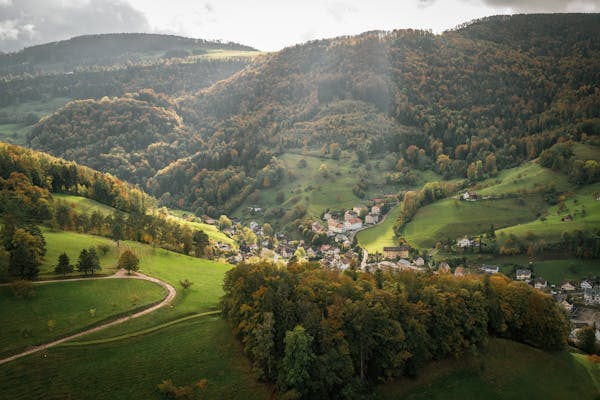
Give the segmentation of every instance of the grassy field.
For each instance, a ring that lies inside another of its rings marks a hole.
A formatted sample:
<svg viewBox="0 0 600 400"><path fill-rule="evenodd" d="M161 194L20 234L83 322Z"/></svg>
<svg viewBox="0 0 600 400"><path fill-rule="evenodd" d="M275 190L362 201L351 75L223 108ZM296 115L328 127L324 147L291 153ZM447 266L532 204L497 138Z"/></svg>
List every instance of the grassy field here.
<svg viewBox="0 0 600 400"><path fill-rule="evenodd" d="M560 192L567 190L572 186L567 180L565 175L540 166L534 162L529 162L517 167L501 171L497 177L485 181L476 186L484 188L475 191L482 196L495 196L513 193L521 193L525 192L538 191L543 188L552 185Z"/></svg>
<svg viewBox="0 0 600 400"><path fill-rule="evenodd" d="M128 247L140 257L140 272L153 276L170 283L178 290L178 294L171 306L160 309L153 313L114 327L87 336L80 340L86 340L110 337L125 334L147 328L193 314L218 309L218 302L223 293L222 285L225 272L230 269L230 265L203 259L194 258L133 242L122 242L121 246ZM189 289L183 290L179 282L185 278L194 283Z"/></svg>
<svg viewBox="0 0 600 400"><path fill-rule="evenodd" d="M163 288L151 282L130 279L107 279L92 281L80 281L40 284L35 286L35 297L28 299L19 299L14 296L10 287L0 287L0 324L3 328L0 332L0 356L10 355L31 345L40 344L76 331L86 326L94 324L111 317L149 304L160 300L167 294ZM50 329L47 321L54 321L55 326ZM90 309L95 309L95 315L90 315Z"/></svg>
<svg viewBox="0 0 600 400"><path fill-rule="evenodd" d="M236 247L236 242L222 232L215 226L193 221L190 221L186 219L190 214L189 212L181 210L174 210L170 209L169 211L172 215L178 221L183 224L189 226L193 229L202 230L212 239L218 242L226 243Z"/></svg>
<svg viewBox="0 0 600 400"><path fill-rule="evenodd" d="M84 197L65 194L54 193L52 195L54 199L64 202L73 207L78 211L85 213L90 214L97 211L105 215L111 214L117 211L112 207Z"/></svg>
<svg viewBox="0 0 600 400"><path fill-rule="evenodd" d="M127 340L99 345L79 347L58 347L2 366L0 377L0 397L13 400L26 399L160 399L156 386L164 379L172 379L177 386L193 384L201 379L208 379L208 385L198 398L209 399L269 399L270 389L256 381L238 343L234 340L226 323L219 317L207 317L171 326L148 335Z"/></svg>
<svg viewBox="0 0 600 400"><path fill-rule="evenodd" d="M47 253L44 258L44 262L40 269L39 279L57 278L54 272L54 267L57 263L58 258L61 253L66 252L70 259L71 264L75 265L82 249L91 247L95 247L100 258L100 262L102 269L98 274L105 275L110 275L117 271L116 264L119 253L119 249L114 241L110 239L91 235L77 233L73 232L59 231L54 232L47 228L41 228L47 244ZM109 250L105 255L97 249L99 245L103 245L108 246ZM73 275L79 275L76 271Z"/></svg>
<svg viewBox="0 0 600 400"><path fill-rule="evenodd" d="M337 210L347 209L360 204L366 204L366 200L358 198L353 192L354 185L360 182L361 176L368 184L366 198L407 190L406 186L386 184L385 179L386 168L384 168L385 160L371 160L365 165L353 164L352 159L343 157L338 160L309 155L286 153L279 158L283 165L286 173L282 181L270 188L261 190L258 199L251 196L235 211L234 216L245 219L255 219L262 222L261 215L250 216L245 210L250 206L258 206L267 210L274 207L280 207L289 210L297 206L305 207L309 216L319 217L326 209ZM435 180L439 177L431 171L425 172L415 171L419 177L418 186L429 180ZM318 170L322 164L326 165L329 172L326 178ZM280 203L275 200L278 192L283 193L284 201ZM297 165L303 158L306 162L306 167L301 168Z"/></svg>
<svg viewBox="0 0 600 400"><path fill-rule="evenodd" d="M511 234L521 237L533 234L537 237L543 238L547 242L557 241L565 231L586 230L597 229L600 225L600 201L595 200L592 194L596 192L600 192L600 183L586 186L573 192L573 197L565 201L566 210L558 213L558 205L547 208L546 220L536 219L529 222L516 226L511 226L496 232L500 242ZM569 214L573 217L573 221L567 222L562 222L561 219Z"/></svg>
<svg viewBox="0 0 600 400"><path fill-rule="evenodd" d="M528 197L511 198L492 200L484 200L473 202L460 201L452 198L441 200L421 208L409 223L404 226L402 233L408 242L417 247L433 247L437 241L449 238L457 239L465 235L472 235L486 232L492 224L498 229L524 223L535 220L537 212L544 209L545 204L540 196L526 196Z"/></svg>
<svg viewBox="0 0 600 400"><path fill-rule="evenodd" d="M385 220L371 228L361 231L357 235L357 239L360 246L364 248L370 253L378 252L383 253L383 247L392 246L396 245L394 238L395 236L393 229L394 224L400 212L400 207L397 206L389 212Z"/></svg>
<svg viewBox="0 0 600 400"><path fill-rule="evenodd" d="M597 399L600 392L600 365L590 363L585 356L567 352L547 353L522 344L500 339L491 339L487 347L477 356L456 360L448 360L431 364L424 369L416 380L403 379L377 388L376 399L437 399L441 400L466 399L538 399L542 400L553 399Z"/></svg>

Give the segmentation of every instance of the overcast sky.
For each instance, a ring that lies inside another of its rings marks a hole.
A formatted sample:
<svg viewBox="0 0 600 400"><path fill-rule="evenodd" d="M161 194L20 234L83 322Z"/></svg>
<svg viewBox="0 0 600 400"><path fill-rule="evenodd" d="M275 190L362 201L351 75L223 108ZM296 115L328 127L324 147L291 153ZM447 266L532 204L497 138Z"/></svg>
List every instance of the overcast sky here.
<svg viewBox="0 0 600 400"><path fill-rule="evenodd" d="M117 32L144 32L167 33L206 39L220 39L249 45L265 51L271 51L308 40L362 32L375 29L420 28L440 32L466 21L488 15L539 12L600 12L600 0L292 0L0 0L0 51L14 51L31 45L66 39L83 34Z"/></svg>

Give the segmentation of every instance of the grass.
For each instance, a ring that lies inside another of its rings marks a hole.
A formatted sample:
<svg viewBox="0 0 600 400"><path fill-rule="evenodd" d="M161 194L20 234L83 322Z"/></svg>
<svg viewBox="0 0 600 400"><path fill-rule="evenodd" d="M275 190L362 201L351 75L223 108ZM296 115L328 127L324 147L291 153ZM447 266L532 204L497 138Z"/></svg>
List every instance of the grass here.
<svg viewBox="0 0 600 400"><path fill-rule="evenodd" d="M573 143L573 152L576 159L584 160L593 160L600 161L600 147L596 146L579 143Z"/></svg>
<svg viewBox="0 0 600 400"><path fill-rule="evenodd" d="M514 193L520 193L535 192L552 185L560 192L567 190L571 187L565 175L540 166L540 165L534 162L529 162L517 167L501 171L497 177L485 181L478 185L485 188L476 191L483 196L493 196L504 195Z"/></svg>
<svg viewBox="0 0 600 400"><path fill-rule="evenodd" d="M226 322L219 317L208 317L184 322L147 335L116 342L82 347L58 347L2 366L0 377L0 392L5 399L111 399L161 399L156 387L163 379L172 379L177 386L193 384L201 379L208 379L208 384L201 396L206 399L266 399L270 397L270 388L257 382L240 348L239 343L235 341Z"/></svg>
<svg viewBox="0 0 600 400"><path fill-rule="evenodd" d="M558 213L558 205L547 208L546 220L537 219L517 226L510 226L496 232L501 242L509 235L513 234L519 237L535 235L535 237L544 239L547 242L559 241L563 232L571 232L577 230L591 230L600 228L600 201L596 201L591 194L600 191L600 182L592 185L587 185L573 192L573 197L565 201L566 210ZM573 217L573 221L569 222L562 222L561 219L569 214Z"/></svg>
<svg viewBox="0 0 600 400"><path fill-rule="evenodd" d="M52 196L55 200L58 200L66 203L72 207L76 208L80 212L90 214L96 211L101 213L104 215L108 215L113 213L117 210L112 207L98 202L94 200L83 197L65 194L53 193Z"/></svg>
<svg viewBox="0 0 600 400"><path fill-rule="evenodd" d="M186 211L180 210L172 210L168 210L174 218L179 222L192 228L193 229L201 230L205 232L209 237L215 241L229 244L237 247L236 242L232 239L219 230L216 226L188 220L190 213Z"/></svg>
<svg viewBox="0 0 600 400"><path fill-rule="evenodd" d="M150 314L87 336L83 340L88 340L111 337L130 333L145 329L190 315L218 309L218 302L223 293L222 286L225 272L230 269L230 265L203 259L199 259L133 242L122 242L121 246L129 248L140 257L140 272L171 283L178 290L178 294L171 306L160 309ZM184 279L189 279L193 284L189 289L183 290L179 282Z"/></svg>
<svg viewBox="0 0 600 400"><path fill-rule="evenodd" d="M97 250L102 268L99 274L106 275L112 274L117 271L116 264L119 253L119 249L114 241L110 239L92 235L63 231L51 231L50 229L42 227L41 229L47 243L47 253L44 258L44 262L40 269L39 279L57 278L54 272L54 265L56 265L58 258L61 253L66 252L70 259L71 264L75 265L82 249L102 245L108 246L109 251L105 254ZM73 275L79 275L76 271Z"/></svg>
<svg viewBox="0 0 600 400"><path fill-rule="evenodd" d="M549 353L518 343L500 339L491 339L489 343L478 356L438 362L427 365L416 380L403 379L389 384L379 386L376 391L376 398L383 399L462 399L559 399L576 398L581 400L597 398L600 386L600 366L590 363L585 356L568 352Z"/></svg>
<svg viewBox="0 0 600 400"><path fill-rule="evenodd" d="M130 279L106 279L93 281L80 281L40 284L35 286L35 296L30 299L18 299L14 296L10 287L0 287L0 324L3 328L0 332L0 356L13 354L29 346L43 343L68 334L111 317L161 300L165 295L165 289L151 282ZM51 319L56 325L51 329L47 326ZM90 315L90 309L95 309L95 315Z"/></svg>
<svg viewBox="0 0 600 400"><path fill-rule="evenodd" d="M368 229L361 231L357 234L357 239L360 246L364 248L370 253L378 252L383 253L383 247L392 246L396 246L395 235L393 228L394 224L400 212L400 206L397 206L391 210L384 221Z"/></svg>
<svg viewBox="0 0 600 400"><path fill-rule="evenodd" d="M460 201L452 198L441 200L421 208L409 223L403 227L402 233L408 242L415 246L429 248L434 246L436 242L447 238L456 239L466 235L474 235L486 232L492 224L498 229L523 223L534 220L537 212L545 207L545 204L540 196L526 196L528 197L511 198L492 200L484 200L473 202Z"/></svg>
<svg viewBox="0 0 600 400"><path fill-rule="evenodd" d="M356 196L353 192L353 187L363 179L369 183L365 198L375 197L391 193L396 193L408 188L405 186L385 183L385 175L388 170L384 168L385 160L372 160L362 164L355 163L348 157L342 157L338 160L320 157L316 155L306 155L291 153L285 153L279 158L286 172L282 181L272 187L261 190L258 196L251 196L234 212L233 216L248 220L253 218L259 222L265 222L262 215L251 215L246 211L249 206L259 206L266 210L277 207L281 207L286 210L290 210L298 206L304 207L307 211L308 216L320 217L325 210L341 210L351 208L356 205L368 203L367 201ZM426 180L435 180L436 176L432 171L424 173L416 171L420 179L416 186L421 184ZM318 170L322 164L326 165L329 172L326 178ZM283 193L284 201L279 203L276 199L278 191ZM303 158L306 162L306 167L301 168L297 165Z"/></svg>

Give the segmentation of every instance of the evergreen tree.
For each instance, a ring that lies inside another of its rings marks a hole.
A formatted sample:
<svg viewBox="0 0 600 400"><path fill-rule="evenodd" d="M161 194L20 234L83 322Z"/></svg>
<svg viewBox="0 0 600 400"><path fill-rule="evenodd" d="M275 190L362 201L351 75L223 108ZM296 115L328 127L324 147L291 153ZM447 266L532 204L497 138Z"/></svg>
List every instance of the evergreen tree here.
<svg viewBox="0 0 600 400"><path fill-rule="evenodd" d="M57 264L54 271L58 274L63 274L63 276L67 276L65 274L72 273L74 269L72 265L70 264L70 260L67 254L63 252L63 253L59 255Z"/></svg>

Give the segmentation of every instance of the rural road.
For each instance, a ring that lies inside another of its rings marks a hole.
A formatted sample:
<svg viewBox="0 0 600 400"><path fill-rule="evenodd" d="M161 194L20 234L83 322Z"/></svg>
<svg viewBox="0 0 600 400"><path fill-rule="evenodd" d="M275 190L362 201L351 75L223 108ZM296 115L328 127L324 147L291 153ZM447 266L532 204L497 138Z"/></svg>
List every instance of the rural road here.
<svg viewBox="0 0 600 400"><path fill-rule="evenodd" d="M167 296L159 303L155 305L131 315L114 320L57 340L33 347L27 350L9 357L0 360L0 365L17 359L49 348L82 336L113 326L117 325L153 312L158 309L163 307L171 302L176 297L176 291L174 287L168 283L160 280L137 272L129 276L124 270L120 270L113 275L107 277L93 278L79 278L64 280L53 280L34 282L36 284L43 284L57 282L66 282L97 279L95 280L106 279L137 279L149 281L157 284L165 288L168 292Z"/></svg>

